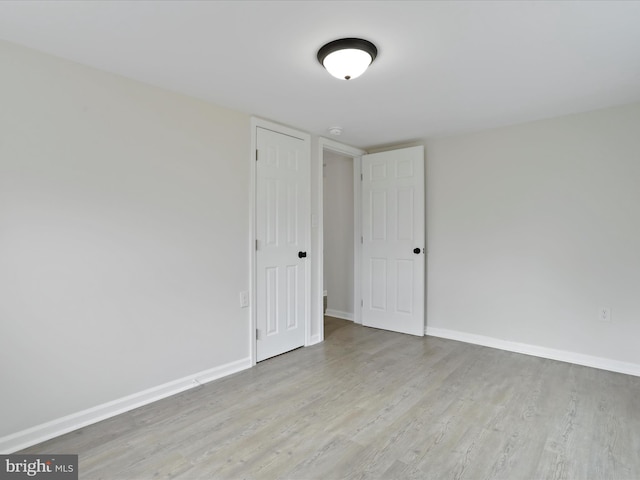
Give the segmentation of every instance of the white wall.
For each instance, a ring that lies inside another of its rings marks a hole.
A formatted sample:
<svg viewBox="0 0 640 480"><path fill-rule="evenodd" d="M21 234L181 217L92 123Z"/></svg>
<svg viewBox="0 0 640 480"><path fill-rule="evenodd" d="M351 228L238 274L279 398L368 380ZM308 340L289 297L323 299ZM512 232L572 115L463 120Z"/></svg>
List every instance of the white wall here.
<svg viewBox="0 0 640 480"><path fill-rule="evenodd" d="M6 43L0 43L0 334L0 437L8 434L201 371L249 358L249 310L239 308L238 291L249 289L249 164L250 132L248 116Z"/></svg>
<svg viewBox="0 0 640 480"><path fill-rule="evenodd" d="M626 106L472 134L427 141L427 192L428 278L427 327L495 338L640 365L640 163L640 104ZM601 323L598 314L599 307L612 308L612 323Z"/></svg>
<svg viewBox="0 0 640 480"><path fill-rule="evenodd" d="M354 269L354 216L353 207L354 199L353 176L353 159L330 151L325 151L323 156L324 170L324 183L323 200L324 222L324 289L328 294L328 301L327 314L353 320L354 306L354 294L353 289Z"/></svg>

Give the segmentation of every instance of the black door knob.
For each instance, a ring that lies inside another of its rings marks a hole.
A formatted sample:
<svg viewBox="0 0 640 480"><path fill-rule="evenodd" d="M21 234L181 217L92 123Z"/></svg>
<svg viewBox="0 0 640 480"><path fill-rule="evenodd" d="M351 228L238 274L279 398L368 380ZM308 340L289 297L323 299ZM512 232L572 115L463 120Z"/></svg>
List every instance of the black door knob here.
<svg viewBox="0 0 640 480"><path fill-rule="evenodd" d="M421 250L420 248L414 248L413 253L416 254L420 254Z"/></svg>
<svg viewBox="0 0 640 480"><path fill-rule="evenodd" d="M307 256L307 252L305 252L299 251L298 253L298 257L301 258L306 258Z"/></svg>

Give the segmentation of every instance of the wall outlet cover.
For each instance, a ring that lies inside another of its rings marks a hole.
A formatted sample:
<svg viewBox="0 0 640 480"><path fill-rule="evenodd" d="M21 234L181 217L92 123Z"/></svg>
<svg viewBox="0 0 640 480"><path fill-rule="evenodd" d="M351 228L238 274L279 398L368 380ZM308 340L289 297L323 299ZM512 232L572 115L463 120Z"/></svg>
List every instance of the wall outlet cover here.
<svg viewBox="0 0 640 480"><path fill-rule="evenodd" d="M240 306L241 308L245 308L249 306L249 292L247 291L244 291L240 292Z"/></svg>

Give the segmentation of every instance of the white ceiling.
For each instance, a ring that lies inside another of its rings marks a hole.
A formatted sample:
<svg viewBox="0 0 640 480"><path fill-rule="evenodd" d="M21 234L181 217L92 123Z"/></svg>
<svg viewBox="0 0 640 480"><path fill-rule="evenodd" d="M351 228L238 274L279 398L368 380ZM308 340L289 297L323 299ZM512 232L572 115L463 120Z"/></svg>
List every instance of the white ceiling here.
<svg viewBox="0 0 640 480"><path fill-rule="evenodd" d="M149 83L326 136L330 126L341 126L344 130L340 141L359 147L370 147L477 130L640 101L640 1L462 1L458 2L346 1L6 1L0 1L0 38ZM326 42L342 37L362 37L377 44L380 56L361 78L340 82L329 75L316 60L317 50Z"/></svg>

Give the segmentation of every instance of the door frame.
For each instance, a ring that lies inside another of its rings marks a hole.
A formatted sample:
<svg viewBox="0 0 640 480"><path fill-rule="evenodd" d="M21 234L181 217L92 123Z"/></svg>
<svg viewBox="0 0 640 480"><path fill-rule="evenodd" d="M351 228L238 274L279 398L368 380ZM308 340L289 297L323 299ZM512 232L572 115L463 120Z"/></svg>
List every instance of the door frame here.
<svg viewBox="0 0 640 480"><path fill-rule="evenodd" d="M312 321L318 328L319 332L313 343L322 342L324 338L323 283L324 266L323 245L324 230L323 189L323 161L324 151L328 151L353 158L354 184L354 197L353 201L354 219L354 323L362 323L361 316L361 275L360 268L361 246L360 240L361 236L361 156L368 153L364 150L349 146L328 138L319 137L318 141L315 170L318 226L314 233L314 242L317 246L317 255L314 255L315 261L312 266L314 272L315 288L313 293L316 307L312 313Z"/></svg>
<svg viewBox="0 0 640 480"><path fill-rule="evenodd" d="M251 149L249 158L250 164L250 224L249 265L250 269L249 302L250 317L249 328L249 349L252 367L256 365L256 352L257 306L256 302L257 296L257 266L256 251L257 233L256 222L257 216L256 212L257 164L257 128L261 128L302 140L304 143L310 168L308 181L309 191L309 205L310 211L306 218L304 226L305 236L304 242L310 257L314 257L311 247L311 170L312 166L311 151L311 136L307 133L270 121L256 117L251 117L250 121L251 135ZM311 276L312 264L306 269L305 278L305 319L304 323L305 333L305 346L310 344L309 340L311 316Z"/></svg>

